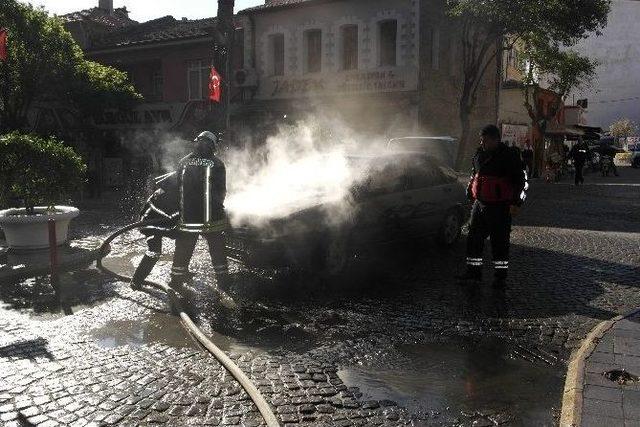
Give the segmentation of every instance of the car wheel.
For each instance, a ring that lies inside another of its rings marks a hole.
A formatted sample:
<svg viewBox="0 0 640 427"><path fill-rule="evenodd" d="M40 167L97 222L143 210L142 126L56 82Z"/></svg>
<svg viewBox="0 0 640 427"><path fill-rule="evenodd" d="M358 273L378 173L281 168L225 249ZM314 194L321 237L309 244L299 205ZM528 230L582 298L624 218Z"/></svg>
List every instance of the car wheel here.
<svg viewBox="0 0 640 427"><path fill-rule="evenodd" d="M453 246L459 239L461 235L462 221L460 213L454 210L450 210L447 214L440 228L438 236L438 241L442 246L447 247Z"/></svg>

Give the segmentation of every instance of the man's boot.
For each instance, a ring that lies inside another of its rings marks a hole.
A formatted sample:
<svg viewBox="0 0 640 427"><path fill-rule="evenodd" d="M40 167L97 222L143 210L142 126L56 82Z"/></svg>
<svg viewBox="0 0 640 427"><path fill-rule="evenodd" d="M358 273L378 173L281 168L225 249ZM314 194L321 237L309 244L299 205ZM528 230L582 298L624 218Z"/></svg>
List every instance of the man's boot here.
<svg viewBox="0 0 640 427"><path fill-rule="evenodd" d="M140 290L142 287L146 279L149 275L154 267L157 261L157 257L153 256L145 255L136 269L132 279L130 285L133 290Z"/></svg>
<svg viewBox="0 0 640 427"><path fill-rule="evenodd" d="M178 293L183 294L185 290L185 284L189 278L189 271L185 268L177 267L173 267L172 269L170 282L168 286Z"/></svg>
<svg viewBox="0 0 640 427"><path fill-rule="evenodd" d="M229 309L234 309L238 307L231 294L232 285L231 282L231 277L229 273L227 264L222 264L214 266L215 273L217 286L219 292L220 298L220 303L225 307Z"/></svg>

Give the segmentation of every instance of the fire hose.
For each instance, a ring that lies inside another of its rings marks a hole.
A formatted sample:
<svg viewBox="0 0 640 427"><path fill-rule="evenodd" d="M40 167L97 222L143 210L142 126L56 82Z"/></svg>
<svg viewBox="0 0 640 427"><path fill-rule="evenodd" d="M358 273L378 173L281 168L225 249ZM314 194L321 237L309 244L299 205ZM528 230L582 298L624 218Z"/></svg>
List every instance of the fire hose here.
<svg viewBox="0 0 640 427"><path fill-rule="evenodd" d="M178 314L184 327L212 356L216 358L244 389L257 407L268 427L279 427L280 425L270 406L257 388L240 368L218 347L206 336L185 311L180 300L173 289L165 284L146 280L145 284L165 292L169 298L169 302L174 312ZM97 267L103 272L124 281L130 281L132 278L112 271L103 266L102 261L110 252L110 243L123 234L130 231L157 223L159 221L142 221L127 226L115 232L104 241L99 249L97 263Z"/></svg>

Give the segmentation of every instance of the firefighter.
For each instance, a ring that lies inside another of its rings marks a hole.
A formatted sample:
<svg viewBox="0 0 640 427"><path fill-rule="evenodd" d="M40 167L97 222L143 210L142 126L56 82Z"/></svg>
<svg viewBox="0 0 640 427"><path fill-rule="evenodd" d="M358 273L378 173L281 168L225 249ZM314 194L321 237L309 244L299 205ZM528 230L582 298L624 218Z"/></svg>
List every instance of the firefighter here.
<svg viewBox="0 0 640 427"><path fill-rule="evenodd" d="M227 259L225 249L225 234L228 224L224 208L226 193L226 171L224 163L216 156L218 139L212 132L204 131L195 138L193 153L181 162L178 174L179 210L180 211L170 286L179 293L184 291L184 285L189 276L188 267L199 236L202 235L207 241L218 288L224 294L228 293L229 284Z"/></svg>
<svg viewBox="0 0 640 427"><path fill-rule="evenodd" d="M172 172L154 179L154 192L144 205L141 215L141 220L150 223L140 230L146 236L147 250L136 270L131 282L131 287L136 290L141 289L142 285L156 264L162 253L162 237L174 238L174 229L177 224L179 215L178 202L177 172Z"/></svg>
<svg viewBox="0 0 640 427"><path fill-rule="evenodd" d="M512 216L516 215L525 199L528 186L526 173L523 169L523 163L516 152L501 142L499 129L493 125L488 125L481 131L480 146L473 159L473 174L468 186L467 194L473 203L467 246L467 266L466 273L458 278L464 283L481 281L482 277L484 241L490 236L494 271L494 287L505 288L508 273L510 237Z"/></svg>

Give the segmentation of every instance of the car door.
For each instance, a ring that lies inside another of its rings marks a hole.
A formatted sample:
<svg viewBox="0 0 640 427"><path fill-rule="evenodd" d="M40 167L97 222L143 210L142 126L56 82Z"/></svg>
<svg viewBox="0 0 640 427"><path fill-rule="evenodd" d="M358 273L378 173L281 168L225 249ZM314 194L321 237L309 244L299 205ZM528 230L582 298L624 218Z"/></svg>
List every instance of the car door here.
<svg viewBox="0 0 640 427"><path fill-rule="evenodd" d="M404 202L413 207L413 213L406 218L407 225L415 234L429 234L437 231L440 226L445 213L450 205L449 199L453 189L442 173L439 166L428 158L420 158L419 167L411 168L406 175L407 185L401 197Z"/></svg>
<svg viewBox="0 0 640 427"><path fill-rule="evenodd" d="M356 198L358 210L355 238L360 241L383 241L396 240L404 233L405 223L403 219L412 208L402 203L401 195L406 188L407 182L405 171L400 164L389 159L383 159L369 170L367 180L363 182Z"/></svg>

